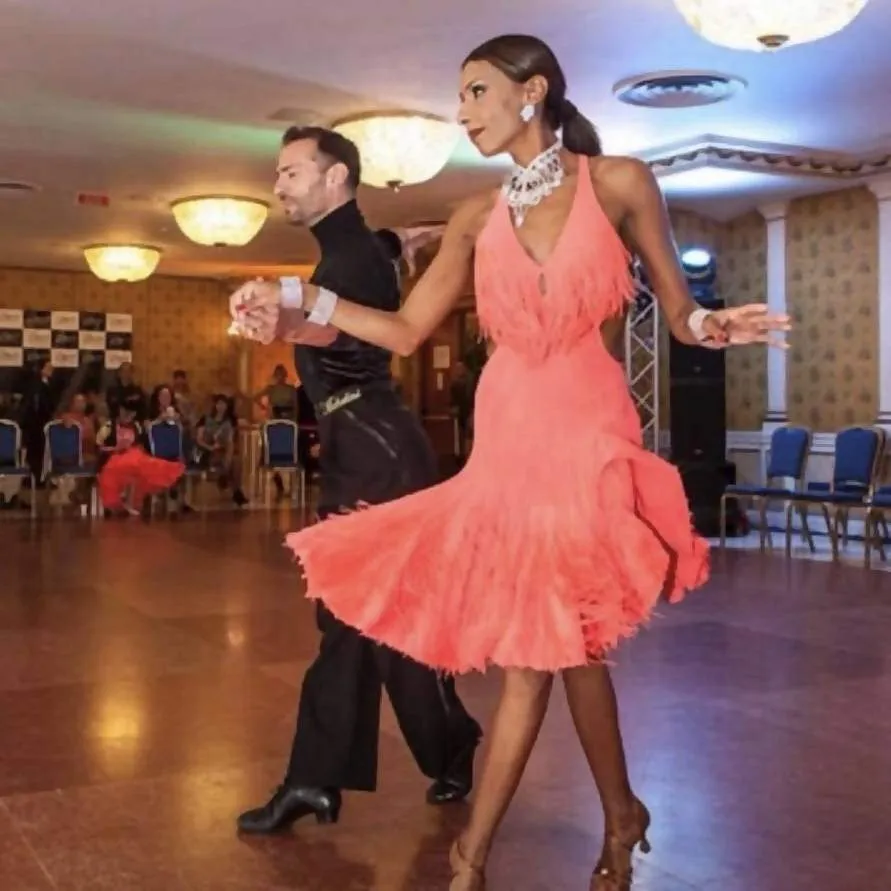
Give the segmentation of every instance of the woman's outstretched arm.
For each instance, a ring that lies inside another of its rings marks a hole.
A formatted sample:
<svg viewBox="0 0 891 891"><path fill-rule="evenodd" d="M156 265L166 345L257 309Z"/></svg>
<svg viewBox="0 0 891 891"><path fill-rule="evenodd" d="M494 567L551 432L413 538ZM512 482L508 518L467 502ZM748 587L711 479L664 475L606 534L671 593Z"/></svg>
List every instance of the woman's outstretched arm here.
<svg viewBox="0 0 891 891"><path fill-rule="evenodd" d="M324 324L369 343L375 344L402 356L409 356L433 333L461 298L471 275L475 242L492 206L492 196L487 194L469 200L460 206L445 228L439 252L398 311L392 312L371 308L350 300L348 294L338 294ZM230 297L230 309L237 324L249 338L268 342L276 337L294 342L296 332L306 330L308 312L312 315L320 300L331 302L331 293L309 283L302 283L302 301L299 307L289 308L279 282L250 282Z"/></svg>

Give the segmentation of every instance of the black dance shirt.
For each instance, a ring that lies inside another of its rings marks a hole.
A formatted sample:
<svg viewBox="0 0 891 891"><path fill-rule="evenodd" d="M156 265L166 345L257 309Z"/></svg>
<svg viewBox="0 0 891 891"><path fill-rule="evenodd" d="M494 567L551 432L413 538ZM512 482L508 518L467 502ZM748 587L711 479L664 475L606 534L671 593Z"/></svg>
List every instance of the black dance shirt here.
<svg viewBox="0 0 891 891"><path fill-rule="evenodd" d="M400 294L397 271L384 240L367 225L355 201L349 201L321 220L310 229L321 247L321 258L310 280L314 284L327 288L343 298L362 305L388 311L397 311L400 305ZM338 391L350 386L391 381L391 353L340 331L334 343L326 347L295 346L295 362L300 379L310 399L317 404Z"/></svg>

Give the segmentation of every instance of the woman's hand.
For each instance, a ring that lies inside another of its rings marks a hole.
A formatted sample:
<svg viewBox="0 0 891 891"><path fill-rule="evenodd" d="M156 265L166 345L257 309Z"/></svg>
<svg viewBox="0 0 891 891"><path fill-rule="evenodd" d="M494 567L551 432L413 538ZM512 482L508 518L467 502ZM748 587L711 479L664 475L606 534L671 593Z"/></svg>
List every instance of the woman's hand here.
<svg viewBox="0 0 891 891"><path fill-rule="evenodd" d="M321 347L330 345L339 333L331 325L320 325L308 322L305 314L315 306L319 290L317 286L307 282L301 282L302 306L299 310L282 307L282 288L279 281L266 281L259 279L245 284L230 297L230 314L233 320L230 330L231 334L268 345L278 338L287 343Z"/></svg>
<svg viewBox="0 0 891 891"><path fill-rule="evenodd" d="M229 302L230 314L233 320L230 333L267 345L274 341L278 331L282 300L282 288L278 280L268 281L258 279L246 283L231 295Z"/></svg>
<svg viewBox="0 0 891 891"><path fill-rule="evenodd" d="M791 330L791 321L789 316L784 314L771 314L766 304L749 304L743 306L714 311L704 318L702 324L703 332L711 339L704 346L722 347L763 343L776 348L787 349L788 345L784 338L776 336Z"/></svg>

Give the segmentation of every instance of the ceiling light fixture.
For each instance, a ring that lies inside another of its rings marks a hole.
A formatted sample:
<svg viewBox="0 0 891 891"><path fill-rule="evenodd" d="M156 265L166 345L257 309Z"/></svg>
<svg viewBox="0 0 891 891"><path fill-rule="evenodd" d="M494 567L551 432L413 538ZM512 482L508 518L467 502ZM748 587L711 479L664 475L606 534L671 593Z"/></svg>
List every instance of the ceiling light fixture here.
<svg viewBox="0 0 891 891"><path fill-rule="evenodd" d="M354 142L359 149L362 167L362 182L373 187L397 190L404 186L425 182L436 176L448 162L457 144L460 132L456 125L439 117L419 113L401 112L381 112L361 115L336 121L331 128Z"/></svg>
<svg viewBox="0 0 891 891"><path fill-rule="evenodd" d="M740 0L674 0L676 6L691 27L704 38L716 44L740 50L772 50L822 39L843 30L857 17L867 4L867 0Z"/></svg>
<svg viewBox="0 0 891 891"><path fill-rule="evenodd" d="M98 278L107 282L136 282L144 280L151 276L157 267L161 257L161 251L155 248L141 245L120 245L98 244L85 247L83 251L86 262L92 273Z"/></svg>
<svg viewBox="0 0 891 891"><path fill-rule="evenodd" d="M227 196L199 196L176 201L170 206L178 226L189 239L198 244L218 247L247 245L259 232L268 217L269 205L256 199Z"/></svg>
<svg viewBox="0 0 891 891"><path fill-rule="evenodd" d="M32 183L14 180L0 180L0 194L13 194L17 195L26 194L31 194L39 191L39 187Z"/></svg>

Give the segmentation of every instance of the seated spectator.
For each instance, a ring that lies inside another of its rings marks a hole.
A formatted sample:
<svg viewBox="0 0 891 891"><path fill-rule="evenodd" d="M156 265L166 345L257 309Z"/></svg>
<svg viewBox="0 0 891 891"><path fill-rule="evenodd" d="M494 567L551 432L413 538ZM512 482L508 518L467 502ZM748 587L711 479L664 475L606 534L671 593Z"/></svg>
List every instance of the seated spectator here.
<svg viewBox="0 0 891 891"><path fill-rule="evenodd" d="M254 402L265 409L267 418L277 420L282 419L296 422L298 409L297 388L288 383L288 374L284 365L279 364L274 368L271 382L262 390L254 396ZM283 481L279 473L273 473L273 480L277 493L278 499L282 499L285 493Z"/></svg>
<svg viewBox="0 0 891 891"><path fill-rule="evenodd" d="M97 431L104 424L109 420L109 412L108 405L104 396L99 390L89 388L84 391L86 406L86 414L93 419L94 426Z"/></svg>
<svg viewBox="0 0 891 891"><path fill-rule="evenodd" d="M191 454L193 450L188 427L183 417L173 389L165 383L156 387L150 396L149 405L149 418L151 423L162 423L179 424L182 432L182 452L183 456ZM191 513L193 509L184 496L182 480L170 490L170 496L173 501L178 503L184 513Z"/></svg>
<svg viewBox="0 0 891 891"><path fill-rule="evenodd" d="M279 364L274 369L271 382L261 391L254 396L254 402L266 409L267 417L271 419L284 419L296 421L297 417L297 388L288 383L288 374L284 365Z"/></svg>
<svg viewBox="0 0 891 891"><path fill-rule="evenodd" d="M179 413L185 430L190 437L195 426L196 412L192 398L187 376L185 370L178 369L173 372L172 387L174 402Z"/></svg>
<svg viewBox="0 0 891 891"><path fill-rule="evenodd" d="M96 438L99 451L99 473L97 482L100 496L107 511L135 515L140 515L146 497L171 489L185 472L184 462L171 462L154 458L149 454L143 428L135 418L135 411L123 405L119 410L116 419L105 424Z"/></svg>
<svg viewBox="0 0 891 891"><path fill-rule="evenodd" d="M163 421L184 425L183 417L175 400L172 389L167 385L158 385L152 393L149 402L149 420L154 422Z"/></svg>
<svg viewBox="0 0 891 891"><path fill-rule="evenodd" d="M73 397L67 410L62 413L59 418L66 427L75 426L80 427L82 463L86 467L91 467L95 465L97 457L97 432L94 419L87 411L87 404L86 395L77 392ZM77 478L69 497L72 502L77 505L88 503L91 482L87 479Z"/></svg>
<svg viewBox="0 0 891 891"><path fill-rule="evenodd" d="M220 489L225 489L231 481L233 487L233 501L239 506L246 504L248 500L239 486L240 474L236 450L236 441L237 421L231 401L223 394L216 394L213 398L213 409L211 413L202 417L198 423L195 440L197 462L200 466L217 472Z"/></svg>
<svg viewBox="0 0 891 891"><path fill-rule="evenodd" d="M86 394L76 393L72 399L69 408L61 414L59 419L67 426L77 425L81 432L81 445L82 457L84 465L91 465L95 462L97 453L96 441L97 431L94 417L88 413Z"/></svg>

